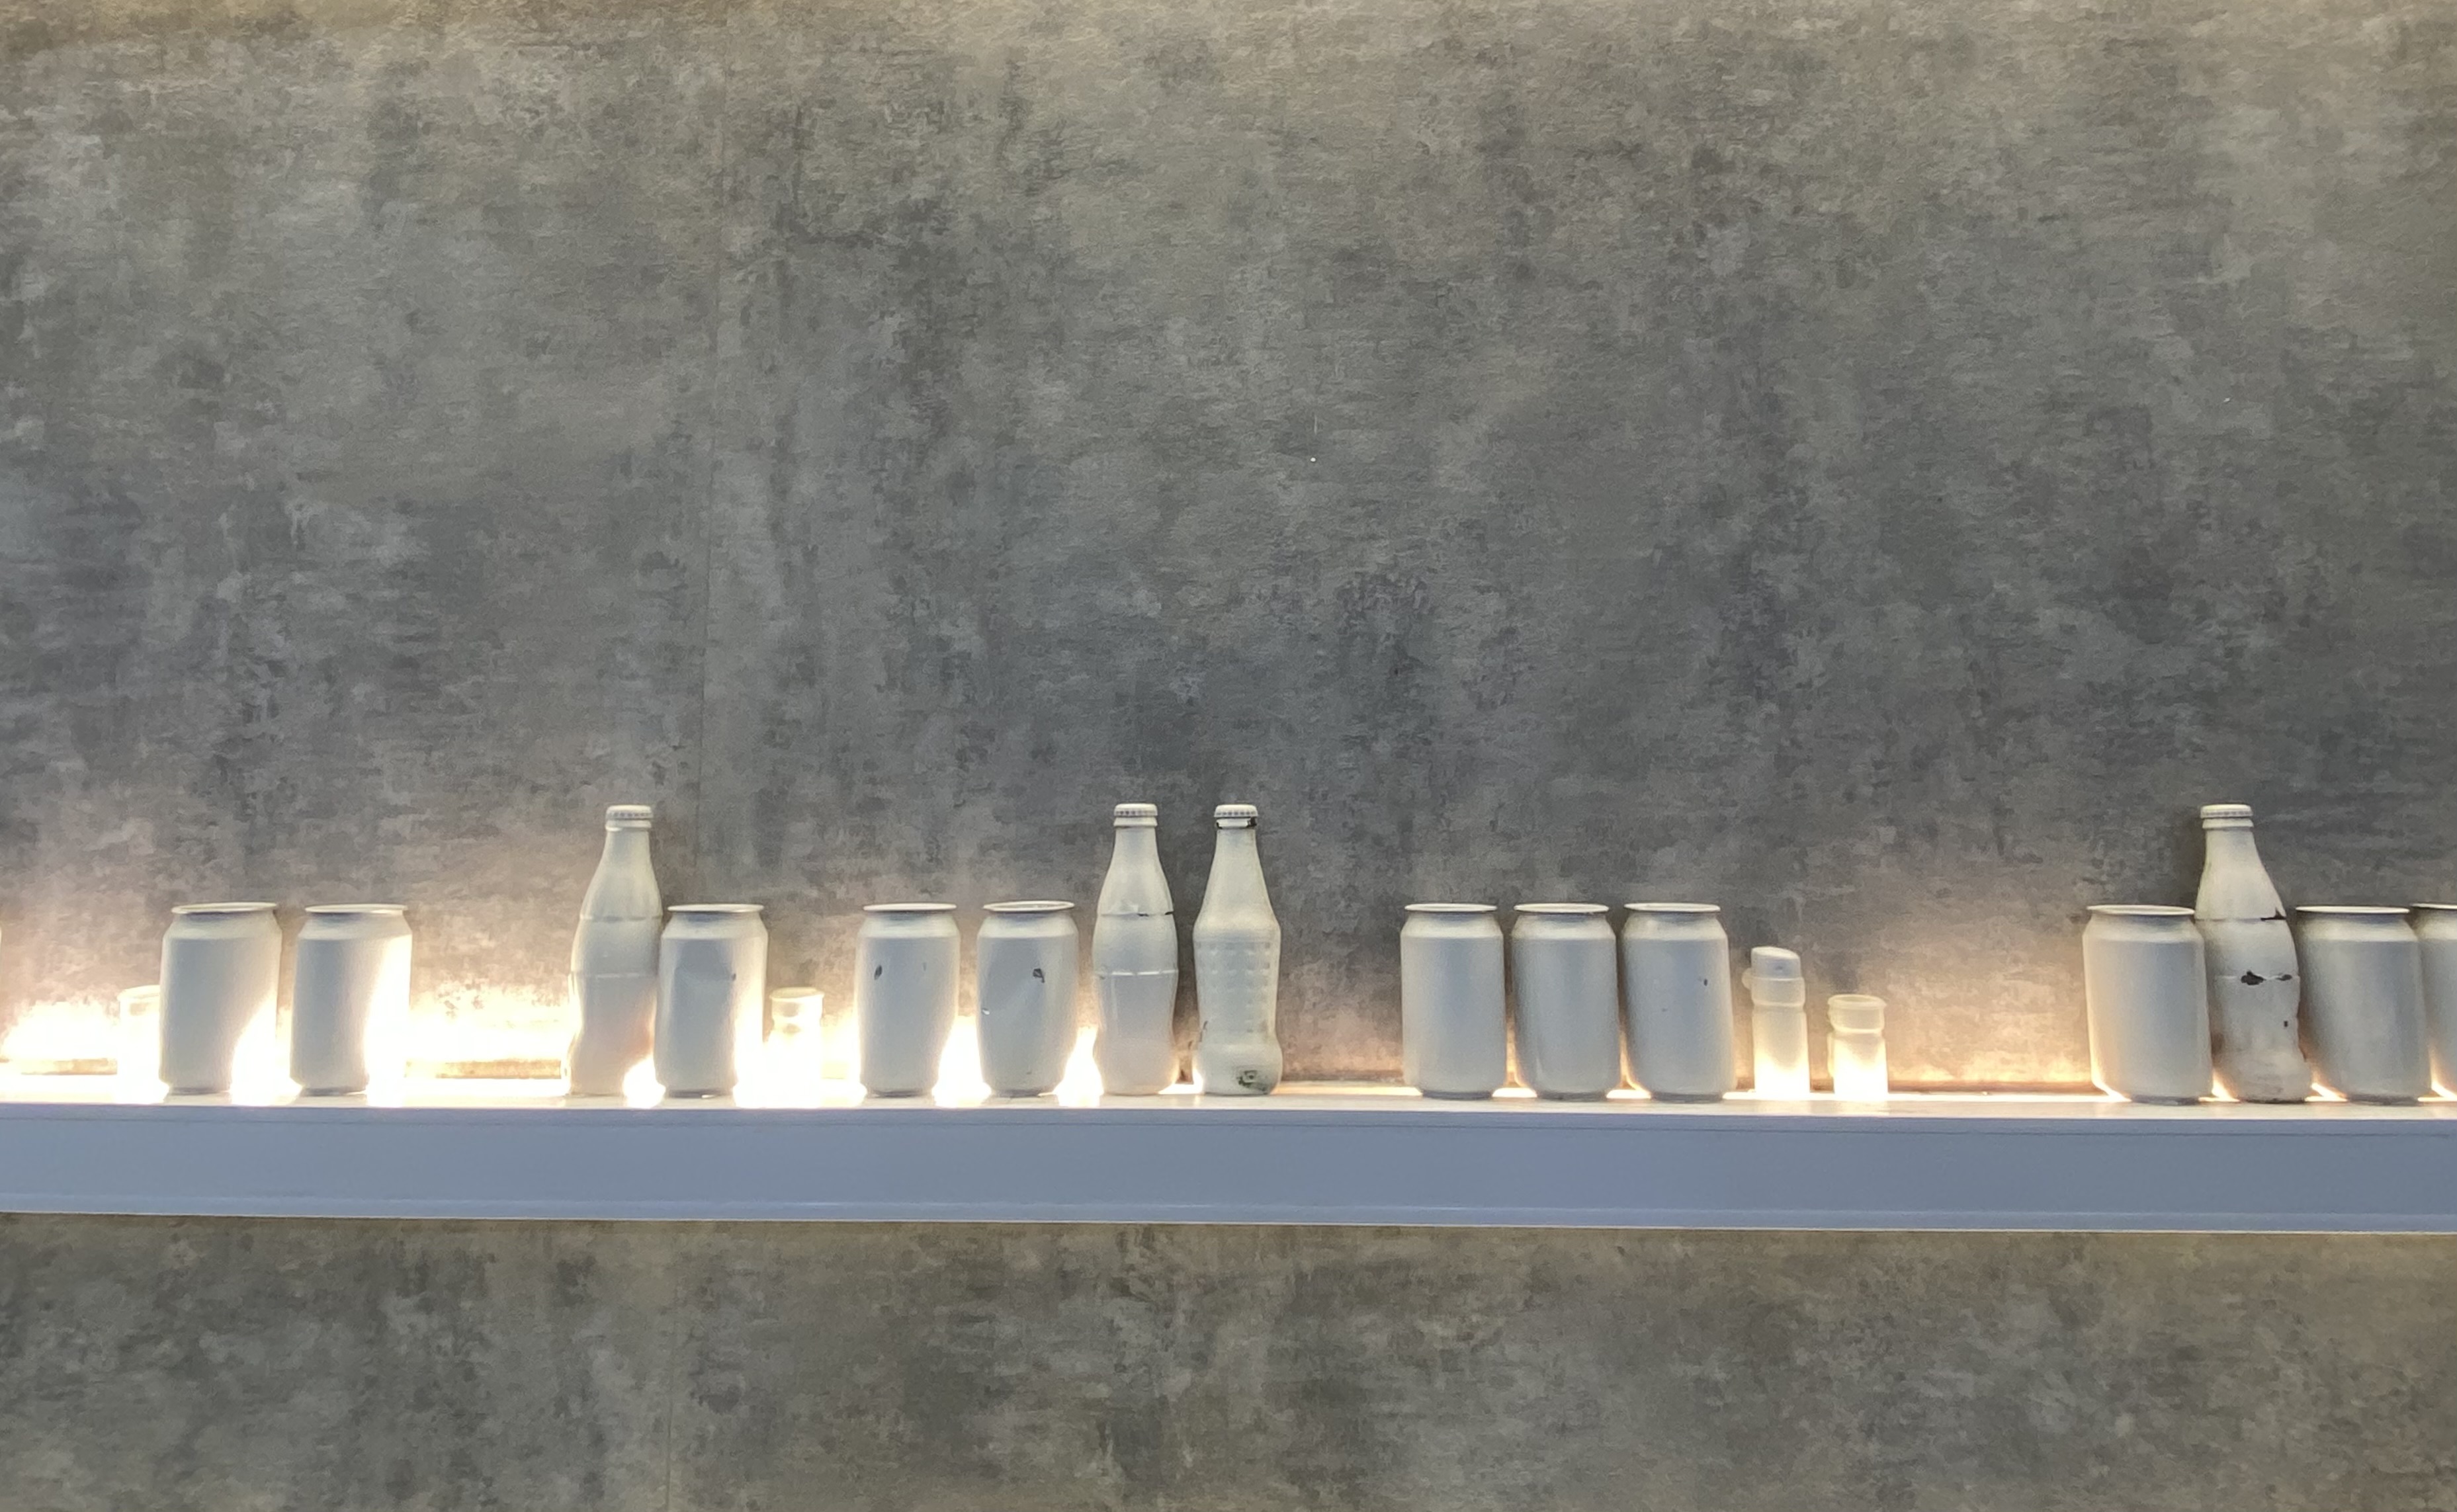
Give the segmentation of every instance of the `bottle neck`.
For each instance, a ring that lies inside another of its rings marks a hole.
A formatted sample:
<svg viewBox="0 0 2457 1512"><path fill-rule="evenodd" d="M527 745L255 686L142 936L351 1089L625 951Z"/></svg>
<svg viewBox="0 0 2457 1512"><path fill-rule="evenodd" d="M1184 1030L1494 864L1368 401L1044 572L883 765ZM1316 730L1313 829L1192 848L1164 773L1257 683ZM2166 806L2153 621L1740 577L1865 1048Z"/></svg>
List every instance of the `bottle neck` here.
<svg viewBox="0 0 2457 1512"><path fill-rule="evenodd" d="M602 854L601 866L648 865L650 857L650 830L644 828L609 827Z"/></svg>
<svg viewBox="0 0 2457 1512"><path fill-rule="evenodd" d="M1255 829L1250 826L1219 828L1205 898L1207 909L1216 901L1224 906L1270 908L1260 861Z"/></svg>

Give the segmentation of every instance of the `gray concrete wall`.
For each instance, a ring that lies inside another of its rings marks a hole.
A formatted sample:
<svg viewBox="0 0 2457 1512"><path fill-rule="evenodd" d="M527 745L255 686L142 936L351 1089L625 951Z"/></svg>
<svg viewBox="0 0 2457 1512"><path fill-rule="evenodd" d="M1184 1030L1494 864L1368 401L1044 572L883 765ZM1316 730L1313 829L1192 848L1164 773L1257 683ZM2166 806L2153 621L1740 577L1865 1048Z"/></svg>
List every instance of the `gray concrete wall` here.
<svg viewBox="0 0 2457 1512"><path fill-rule="evenodd" d="M2457 1507L2457 1302L2447 1240L2401 1237L1741 1235L1283 1229L403 1224L0 1217L0 1482L12 1512L243 1508L797 1509L1262 1508L1733 1512L1886 1508L1992 1512L2403 1512Z"/></svg>
<svg viewBox="0 0 2457 1512"><path fill-rule="evenodd" d="M885 896L1093 895L1113 800L1151 798L1190 909L1215 799L1258 801L1290 952L1283 1028L1297 1074L1394 1073L1395 907L1411 897L1707 897L1727 905L1737 940L1803 947L1818 982L1891 997L1894 1064L1910 1079L2074 1079L2084 1066L2075 929L2085 902L2185 896L2200 800L2254 801L2290 893L2346 902L2456 892L2457 19L2445 0L0 0L0 911L10 1005L89 997L147 979L164 908L208 895L414 904L427 997L463 1008L549 1001L603 802L657 801L674 895L769 903L779 973L843 990L852 909Z"/></svg>

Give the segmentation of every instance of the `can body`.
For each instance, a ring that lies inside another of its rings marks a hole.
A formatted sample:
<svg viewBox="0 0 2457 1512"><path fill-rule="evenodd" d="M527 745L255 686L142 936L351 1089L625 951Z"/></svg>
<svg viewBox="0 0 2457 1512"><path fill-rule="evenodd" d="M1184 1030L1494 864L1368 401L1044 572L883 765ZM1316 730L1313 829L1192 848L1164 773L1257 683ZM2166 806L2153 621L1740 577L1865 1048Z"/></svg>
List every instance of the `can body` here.
<svg viewBox="0 0 2457 1512"><path fill-rule="evenodd" d="M1519 905L1510 937L1510 961L1515 987L1517 1044L1520 1077L1542 1097L1598 1099L1619 1085L1622 1076L1616 935L1601 905Z"/></svg>
<svg viewBox="0 0 2457 1512"><path fill-rule="evenodd" d="M159 1075L175 1093L227 1093L232 1081L234 1052L243 1032L260 1016L273 1013L278 990L282 938L272 903L192 905L175 909L162 952Z"/></svg>
<svg viewBox="0 0 2457 1512"><path fill-rule="evenodd" d="M2093 908L2083 932L2084 977L2094 1082L2109 1093L2136 1101L2189 1104L2209 1094L2213 1070L2205 944L2191 909L2147 905L2112 905Z"/></svg>
<svg viewBox="0 0 2457 1512"><path fill-rule="evenodd" d="M2429 1059L2433 1078L2444 1094L2457 1095L2457 904L2417 905L2412 920L2422 958Z"/></svg>
<svg viewBox="0 0 2457 1512"><path fill-rule="evenodd" d="M2412 1101L2429 1091L2429 1069L2424 1017L2423 954L2405 909L2308 907L2297 909L2305 982L2304 1016L2321 1081L2349 1100L2390 1103Z"/></svg>
<svg viewBox="0 0 2457 1512"><path fill-rule="evenodd" d="M994 1093L1003 1096L1039 1096L1058 1088L1075 1041L1075 1006L1079 935L1067 902L1018 902L990 905L977 936L976 967L977 1018L982 1077Z"/></svg>
<svg viewBox="0 0 2457 1512"><path fill-rule="evenodd" d="M397 1053L401 1030L407 1015L412 945L411 932L399 905L311 906L296 948L291 1020L290 1076L310 1095L363 1092L370 1079L369 1050L371 1040L383 1046L387 1060Z"/></svg>
<svg viewBox="0 0 2457 1512"><path fill-rule="evenodd" d="M1400 938L1401 1008L1405 1079L1426 1096L1487 1098L1503 1084L1507 1073L1503 940L1492 906L1474 904L1410 904Z"/></svg>
<svg viewBox="0 0 2457 1512"><path fill-rule="evenodd" d="M881 1097L927 1094L937 1083L940 1059L955 1018L961 939L949 904L878 904L867 907L857 940L856 984L859 1080L868 1093Z"/></svg>
<svg viewBox="0 0 2457 1512"><path fill-rule="evenodd" d="M657 999L651 1055L656 1079L671 1096L709 1096L732 1092L745 1052L757 1045L764 1012L768 935L756 905L696 905L674 908L661 936Z"/></svg>
<svg viewBox="0 0 2457 1512"><path fill-rule="evenodd" d="M1673 1100L1715 1100L1728 1093L1736 1084L1728 940L1714 905L1632 903L1621 938L1624 1010L1633 1078L1655 1098Z"/></svg>

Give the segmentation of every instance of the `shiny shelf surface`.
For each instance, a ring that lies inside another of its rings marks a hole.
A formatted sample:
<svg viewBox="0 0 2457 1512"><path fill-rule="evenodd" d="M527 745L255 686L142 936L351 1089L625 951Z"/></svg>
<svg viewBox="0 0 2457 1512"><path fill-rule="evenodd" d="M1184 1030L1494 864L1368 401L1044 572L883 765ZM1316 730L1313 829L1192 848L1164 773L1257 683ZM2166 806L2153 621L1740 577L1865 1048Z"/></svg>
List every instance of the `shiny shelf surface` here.
<svg viewBox="0 0 2457 1512"><path fill-rule="evenodd" d="M399 1098L116 1100L109 1078L0 1077L0 1211L348 1217L1200 1222L1723 1228L2457 1232L2457 1101L2388 1109L2350 1105L2147 1107L2095 1097L2014 1094L1904 1095L1877 1104L1735 1098L1720 1104L1427 1100L1395 1089L1317 1087L1259 1099L1194 1095L967 1104L820 1099L809 1106L565 1099L554 1083L413 1082Z"/></svg>

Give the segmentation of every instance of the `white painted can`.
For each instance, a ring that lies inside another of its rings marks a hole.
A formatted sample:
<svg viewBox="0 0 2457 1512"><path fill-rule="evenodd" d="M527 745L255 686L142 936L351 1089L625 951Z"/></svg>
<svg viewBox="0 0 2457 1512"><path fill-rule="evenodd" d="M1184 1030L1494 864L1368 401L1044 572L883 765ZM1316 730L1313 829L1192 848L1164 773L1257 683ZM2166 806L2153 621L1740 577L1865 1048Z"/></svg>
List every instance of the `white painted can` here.
<svg viewBox="0 0 2457 1512"><path fill-rule="evenodd" d="M2422 956L2429 1056L2434 1078L2442 1093L2457 1097L2457 904L2416 904L2412 921Z"/></svg>
<svg viewBox="0 0 2457 1512"><path fill-rule="evenodd" d="M1654 1097L1666 1100L1718 1100L1737 1085L1728 942L1716 905L1633 902L1629 907L1621 936L1623 1001L1633 1078Z"/></svg>
<svg viewBox="0 0 2457 1512"><path fill-rule="evenodd" d="M955 1020L961 938L950 904L922 902L869 905L857 939L855 1001L858 1038L859 1080L868 1093L881 1097L928 1094L937 1082L940 1059Z"/></svg>
<svg viewBox="0 0 2457 1512"><path fill-rule="evenodd" d="M1091 949L1097 1016L1094 1054L1105 1093L1116 1094L1156 1094L1174 1083L1178 1073L1173 1023L1179 977L1179 939L1169 887L1157 852L1157 808L1150 804L1129 803L1115 806L1115 850L1098 900Z"/></svg>
<svg viewBox="0 0 2457 1512"><path fill-rule="evenodd" d="M1507 1078L1503 940L1493 905L1465 903L1408 904L1399 941L1404 1079L1427 1096L1450 1098L1488 1098Z"/></svg>
<svg viewBox="0 0 2457 1512"><path fill-rule="evenodd" d="M651 808L641 805L616 805L606 809L602 856L585 893L569 960L568 990L575 1025L567 1066L570 1093L581 1095L618 1095L629 1072L650 1056L658 992L658 958L665 913L650 856Z"/></svg>
<svg viewBox="0 0 2457 1512"><path fill-rule="evenodd" d="M1040 1096L1057 1089L1076 1039L1075 1004L1079 937L1068 902L1042 900L990 904L977 934L976 983L981 1075L995 1095L1016 1097Z"/></svg>
<svg viewBox="0 0 2457 1512"><path fill-rule="evenodd" d="M711 1096L733 1092L740 1066L759 1046L765 1001L768 937L757 904L682 905L672 909L661 940L652 1062L656 1079L670 1096Z"/></svg>
<svg viewBox="0 0 2457 1512"><path fill-rule="evenodd" d="M2148 1103L2191 1103L2209 1095L2213 1072L2205 948L2192 909L2159 905L2105 905L2091 907L2081 940L2094 1083L2113 1094Z"/></svg>
<svg viewBox="0 0 2457 1512"><path fill-rule="evenodd" d="M176 907L162 950L159 1076L175 1093L217 1093L229 1091L237 1044L251 1024L274 1011L279 984L282 940L274 904L250 902Z"/></svg>
<svg viewBox="0 0 2457 1512"><path fill-rule="evenodd" d="M397 1062L408 1011L412 937L402 905L327 905L310 907L296 948L290 1026L290 1076L308 1095L343 1094L364 1091L370 1080L369 1046L377 1043L387 1059ZM398 1063L383 1068L389 1074L400 1072Z"/></svg>
<svg viewBox="0 0 2457 1512"><path fill-rule="evenodd" d="M2412 1102L2429 1090L2429 1063L2425 1020L2422 950L2405 907L2306 906L2297 909L2305 979L2305 1018L2321 1081L2348 1100L2385 1103Z"/></svg>
<svg viewBox="0 0 2457 1512"><path fill-rule="evenodd" d="M1568 1099L1598 1099L1621 1084L1622 1064L1616 936L1603 905L1578 903L1518 904L1509 944L1516 1009L1516 1035L1520 1077L1542 1097Z"/></svg>

